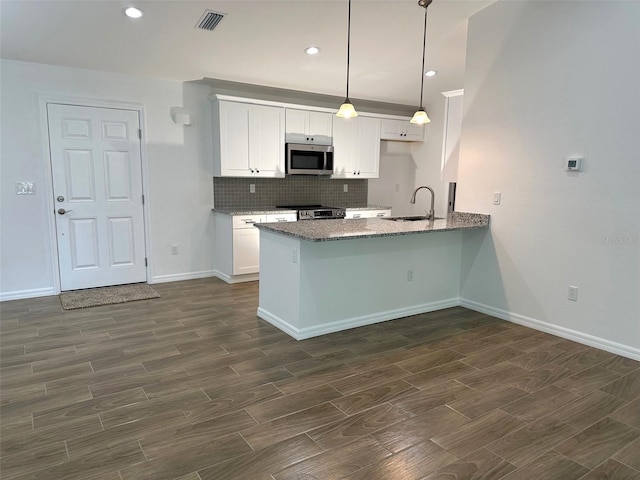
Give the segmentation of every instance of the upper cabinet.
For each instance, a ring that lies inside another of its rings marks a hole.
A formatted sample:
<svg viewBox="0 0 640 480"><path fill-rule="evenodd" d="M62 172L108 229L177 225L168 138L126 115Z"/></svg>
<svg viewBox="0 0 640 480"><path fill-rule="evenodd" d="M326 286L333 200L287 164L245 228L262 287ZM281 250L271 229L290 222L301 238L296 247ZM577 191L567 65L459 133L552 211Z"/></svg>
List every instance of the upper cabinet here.
<svg viewBox="0 0 640 480"><path fill-rule="evenodd" d="M381 119L361 115L357 117L348 119L333 117L334 172L332 178L378 178L379 172L381 129Z"/></svg>
<svg viewBox="0 0 640 480"><path fill-rule="evenodd" d="M382 119L382 125L381 140L408 141L415 141L420 142L424 141L424 125L419 125L410 123L409 120Z"/></svg>
<svg viewBox="0 0 640 480"><path fill-rule="evenodd" d="M223 100L212 99L213 146L214 176L246 177L285 177L284 152L285 126L285 107L255 104Z"/></svg>
<svg viewBox="0 0 640 480"><path fill-rule="evenodd" d="M332 143L332 113L324 112L286 108L285 120L286 142L295 143L303 143L322 144L327 145Z"/></svg>

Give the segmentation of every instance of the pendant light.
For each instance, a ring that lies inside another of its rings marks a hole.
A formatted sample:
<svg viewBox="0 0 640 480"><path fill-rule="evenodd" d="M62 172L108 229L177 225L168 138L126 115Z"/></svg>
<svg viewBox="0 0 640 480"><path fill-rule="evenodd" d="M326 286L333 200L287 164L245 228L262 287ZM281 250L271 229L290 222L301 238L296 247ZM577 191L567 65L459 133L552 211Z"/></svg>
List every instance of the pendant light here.
<svg viewBox="0 0 640 480"><path fill-rule="evenodd" d="M421 79L420 102L420 106L411 119L410 123L422 125L431 121L423 107L423 98L424 78L425 74L424 69L425 62L426 40L427 16L427 8L432 2L432 0L419 0L418 3L420 6L424 7L425 11L424 16L423 45L422 62Z"/></svg>
<svg viewBox="0 0 640 480"><path fill-rule="evenodd" d="M349 0L348 5L348 30L347 53L347 69L346 92L346 96L344 101L336 115L342 118L349 118L356 117L359 115L356 111L349 98L349 77L350 55L350 33L351 11L351 0Z"/></svg>

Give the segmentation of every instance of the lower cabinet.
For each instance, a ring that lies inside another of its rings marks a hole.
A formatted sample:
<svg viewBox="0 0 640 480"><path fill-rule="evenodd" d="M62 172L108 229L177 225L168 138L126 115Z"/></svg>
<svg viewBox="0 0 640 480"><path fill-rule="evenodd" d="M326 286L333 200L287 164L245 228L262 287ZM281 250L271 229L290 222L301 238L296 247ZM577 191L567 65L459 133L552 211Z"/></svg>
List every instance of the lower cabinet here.
<svg viewBox="0 0 640 480"><path fill-rule="evenodd" d="M380 210L347 210L345 215L345 219L371 218L391 217L391 209L382 209Z"/></svg>
<svg viewBox="0 0 640 480"><path fill-rule="evenodd" d="M266 222L296 221L296 213L276 214L269 214L231 215L214 212L215 219L214 223L215 233L215 273L219 278L228 283L233 283L257 280L259 269L259 231L254 224Z"/></svg>

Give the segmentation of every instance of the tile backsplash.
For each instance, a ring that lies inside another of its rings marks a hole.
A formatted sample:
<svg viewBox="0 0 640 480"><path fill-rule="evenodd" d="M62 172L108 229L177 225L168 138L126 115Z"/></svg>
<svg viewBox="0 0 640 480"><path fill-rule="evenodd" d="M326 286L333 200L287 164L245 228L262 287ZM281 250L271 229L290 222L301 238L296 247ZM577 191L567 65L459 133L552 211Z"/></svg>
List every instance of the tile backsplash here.
<svg viewBox="0 0 640 480"><path fill-rule="evenodd" d="M346 207L367 205L368 180L339 180L326 177L306 176L289 176L275 179L267 178L243 178L213 177L214 207L219 208L245 208L284 205L315 204ZM250 185L255 185L255 193L250 193ZM344 192L344 185L348 185L348 192Z"/></svg>

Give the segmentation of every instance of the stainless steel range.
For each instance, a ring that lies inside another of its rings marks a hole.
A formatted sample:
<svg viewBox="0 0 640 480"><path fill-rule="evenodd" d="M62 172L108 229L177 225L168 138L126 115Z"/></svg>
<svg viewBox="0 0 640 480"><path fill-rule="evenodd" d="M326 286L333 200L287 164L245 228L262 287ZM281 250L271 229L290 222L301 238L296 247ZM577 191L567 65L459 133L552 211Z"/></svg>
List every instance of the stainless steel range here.
<svg viewBox="0 0 640 480"><path fill-rule="evenodd" d="M284 205L276 207L279 208L297 210L297 216L298 220L307 220L330 219L341 219L345 217L346 210L344 208L334 207L328 207L320 205Z"/></svg>

